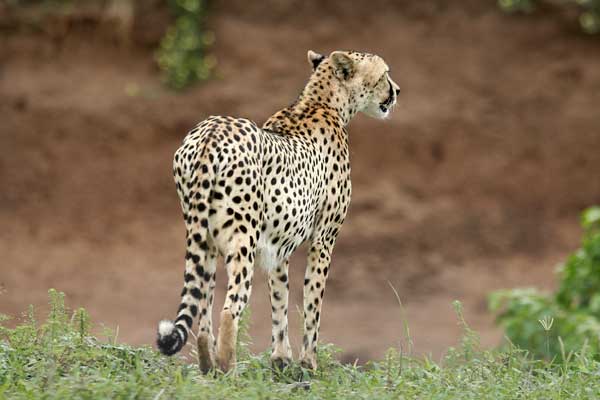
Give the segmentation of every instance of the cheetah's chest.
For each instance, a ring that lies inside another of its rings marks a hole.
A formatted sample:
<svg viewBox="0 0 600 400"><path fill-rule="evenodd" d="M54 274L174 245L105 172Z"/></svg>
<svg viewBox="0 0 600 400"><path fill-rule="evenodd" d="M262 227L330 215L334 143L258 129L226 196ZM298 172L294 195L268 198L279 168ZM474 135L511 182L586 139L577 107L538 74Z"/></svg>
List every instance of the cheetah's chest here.
<svg viewBox="0 0 600 400"><path fill-rule="evenodd" d="M262 174L264 186L263 193L263 214L261 232L257 247L257 263L268 270L276 267L304 242L311 238L323 214L337 212L339 207L327 207L328 202L332 202L330 187L339 185L340 180L349 180L349 176L341 176L338 171L333 171L329 156L319 148L309 143L296 142L288 143L276 138L269 138L264 150Z"/></svg>

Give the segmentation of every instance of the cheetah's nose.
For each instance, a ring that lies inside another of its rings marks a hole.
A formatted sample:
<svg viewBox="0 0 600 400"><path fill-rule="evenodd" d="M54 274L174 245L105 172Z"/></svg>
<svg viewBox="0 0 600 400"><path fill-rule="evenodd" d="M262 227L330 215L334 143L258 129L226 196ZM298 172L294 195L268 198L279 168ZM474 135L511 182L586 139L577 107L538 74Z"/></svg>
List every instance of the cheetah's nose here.
<svg viewBox="0 0 600 400"><path fill-rule="evenodd" d="M400 93L400 88L398 88L396 89L395 90L396 95L397 97Z"/></svg>

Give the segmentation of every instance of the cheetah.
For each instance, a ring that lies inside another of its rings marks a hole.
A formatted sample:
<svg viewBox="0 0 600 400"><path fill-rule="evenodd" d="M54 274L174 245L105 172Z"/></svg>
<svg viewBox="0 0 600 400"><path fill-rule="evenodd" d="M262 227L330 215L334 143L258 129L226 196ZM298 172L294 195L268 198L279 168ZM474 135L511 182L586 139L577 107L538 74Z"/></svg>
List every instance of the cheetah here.
<svg viewBox="0 0 600 400"><path fill-rule="evenodd" d="M210 116L189 132L174 156L173 170L186 228L186 245L184 285L175 321L165 320L159 322L157 344L163 354L172 355L181 350L188 338L195 317L199 318L197 341L199 367L205 373L216 367L226 372L236 364L235 347L240 316L250 298L254 266L261 266L267 271L272 309L272 364L279 369L291 364L292 354L288 336L288 258L302 243L309 242L303 291L304 299L304 329L300 360L301 366L313 370L317 368L316 351L326 279L329 275L331 255L350 203L351 189L347 124L358 111L379 119L387 119L401 90L390 77L388 65L377 55L348 51L334 51L328 57L308 50L308 60L313 72L296 102L272 115L261 128L248 119L218 116ZM217 259L223 257L228 276L226 299L221 313L217 340L213 337L212 316Z"/></svg>

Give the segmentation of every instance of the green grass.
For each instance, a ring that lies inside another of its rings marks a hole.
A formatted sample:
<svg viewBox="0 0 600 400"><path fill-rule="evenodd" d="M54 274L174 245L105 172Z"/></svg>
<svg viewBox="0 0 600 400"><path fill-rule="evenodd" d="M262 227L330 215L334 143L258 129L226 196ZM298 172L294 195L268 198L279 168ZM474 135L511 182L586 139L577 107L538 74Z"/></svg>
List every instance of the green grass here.
<svg viewBox="0 0 600 400"><path fill-rule="evenodd" d="M19 399L99 399L103 398L152 399L192 398L205 399L420 399L575 399L600 398L600 363L584 353L574 354L564 363L556 364L533 360L524 352L512 347L499 351L483 351L479 349L477 335L467 327L458 306L459 319L465 328L465 337L457 347L449 350L442 362L406 357L391 349L384 360L363 366L345 365L335 360L336 351L330 346L321 346L319 353L319 371L313 374L295 365L282 372L271 370L267 353L254 356L246 351L234 373L202 376L194 365L177 358L168 358L147 347L138 348L115 343L113 334L101 340L89 334L90 322L87 313L81 309L71 313L65 309L63 294L50 290L51 312L43 323L37 321L32 308L15 329L0 326L0 398Z"/></svg>

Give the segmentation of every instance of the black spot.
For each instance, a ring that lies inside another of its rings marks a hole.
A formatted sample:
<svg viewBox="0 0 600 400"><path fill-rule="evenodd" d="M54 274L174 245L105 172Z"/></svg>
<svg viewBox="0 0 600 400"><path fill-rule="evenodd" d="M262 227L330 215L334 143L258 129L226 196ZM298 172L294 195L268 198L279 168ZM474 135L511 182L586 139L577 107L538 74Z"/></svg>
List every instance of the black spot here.
<svg viewBox="0 0 600 400"><path fill-rule="evenodd" d="M190 307L190 311L193 317L195 317L197 315L198 311L198 309L196 305L191 305Z"/></svg>

